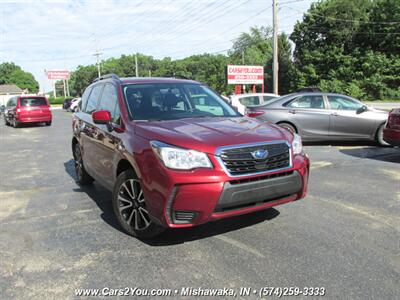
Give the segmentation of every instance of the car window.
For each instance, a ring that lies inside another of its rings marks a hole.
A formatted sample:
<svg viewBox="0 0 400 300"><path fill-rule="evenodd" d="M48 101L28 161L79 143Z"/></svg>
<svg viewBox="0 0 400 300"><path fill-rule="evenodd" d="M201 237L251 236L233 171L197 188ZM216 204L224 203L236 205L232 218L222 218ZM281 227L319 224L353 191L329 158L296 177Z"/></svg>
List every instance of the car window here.
<svg viewBox="0 0 400 300"><path fill-rule="evenodd" d="M106 84L104 87L101 98L100 103L99 110L106 110L110 112L113 123L118 123L115 121L119 120L119 108L117 111L118 101L118 97L116 89L112 84Z"/></svg>
<svg viewBox="0 0 400 300"><path fill-rule="evenodd" d="M262 96L264 103L271 102L269 101L274 100L278 98L274 96Z"/></svg>
<svg viewBox="0 0 400 300"><path fill-rule="evenodd" d="M20 101L20 106L25 107L43 106L47 106L47 102L45 98L43 97L34 97L30 98L21 98Z"/></svg>
<svg viewBox="0 0 400 300"><path fill-rule="evenodd" d="M14 98L10 98L10 99L7 103L7 107L11 107L16 106L16 103L17 97L12 97Z"/></svg>
<svg viewBox="0 0 400 300"><path fill-rule="evenodd" d="M217 117L230 116L228 117L240 116L237 112L210 89L206 86L194 84L172 83L157 83L155 84L134 84L123 86L123 92L124 96L130 116L133 120L167 120L187 118L210 117Z"/></svg>
<svg viewBox="0 0 400 300"><path fill-rule="evenodd" d="M239 98L240 103L245 106L247 107L252 106L256 106L261 104L259 96L247 96L249 97L245 97Z"/></svg>
<svg viewBox="0 0 400 300"><path fill-rule="evenodd" d="M81 98L81 100L80 109L84 111L86 107L88 98L92 89L91 87L88 87L84 92Z"/></svg>
<svg viewBox="0 0 400 300"><path fill-rule="evenodd" d="M219 106L217 101L208 95L204 94L196 95L198 94L190 94L190 99L194 104L198 110L205 112L211 113L215 115L221 115L223 114L223 110L221 106L220 105Z"/></svg>
<svg viewBox="0 0 400 300"><path fill-rule="evenodd" d="M363 104L357 101L347 98L339 96L328 96L328 101L330 105L331 109L340 110L356 110L362 107L364 105Z"/></svg>
<svg viewBox="0 0 400 300"><path fill-rule="evenodd" d="M102 83L101 85L97 85L94 87L93 88L87 101L87 106L86 104L85 112L89 114L93 113L96 109L100 98L103 87Z"/></svg>
<svg viewBox="0 0 400 300"><path fill-rule="evenodd" d="M301 96L290 102L287 106L287 107L294 108L298 108L319 109L324 109L325 107L323 97L320 95L309 95L305 96Z"/></svg>

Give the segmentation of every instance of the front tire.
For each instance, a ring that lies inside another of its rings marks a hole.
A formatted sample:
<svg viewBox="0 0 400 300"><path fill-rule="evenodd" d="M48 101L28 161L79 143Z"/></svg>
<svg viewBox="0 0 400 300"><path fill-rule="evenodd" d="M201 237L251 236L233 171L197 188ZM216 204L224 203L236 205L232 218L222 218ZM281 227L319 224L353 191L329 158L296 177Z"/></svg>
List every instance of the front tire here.
<svg viewBox="0 0 400 300"><path fill-rule="evenodd" d="M377 143L381 146L390 146L390 144L384 141L383 136L383 130L385 126L385 124L381 124L376 133L376 138L375 138Z"/></svg>
<svg viewBox="0 0 400 300"><path fill-rule="evenodd" d="M81 151L79 143L76 143L74 147L74 161L76 177L76 182L80 185L87 185L93 183L94 179L88 174L84 167Z"/></svg>
<svg viewBox="0 0 400 300"><path fill-rule="evenodd" d="M114 212L120 224L128 234L138 238L152 238L162 233L166 229L154 223L151 218L147 210L146 201L142 190L140 181L132 170L126 170L119 175L115 184L113 192L113 200L112 198Z"/></svg>
<svg viewBox="0 0 400 300"><path fill-rule="evenodd" d="M8 121L6 117L4 117L4 122L6 126L10 126L10 122Z"/></svg>
<svg viewBox="0 0 400 300"><path fill-rule="evenodd" d="M292 134L297 133L297 132L296 128L292 125L288 123L283 122L281 123L276 124L278 125L292 133Z"/></svg>

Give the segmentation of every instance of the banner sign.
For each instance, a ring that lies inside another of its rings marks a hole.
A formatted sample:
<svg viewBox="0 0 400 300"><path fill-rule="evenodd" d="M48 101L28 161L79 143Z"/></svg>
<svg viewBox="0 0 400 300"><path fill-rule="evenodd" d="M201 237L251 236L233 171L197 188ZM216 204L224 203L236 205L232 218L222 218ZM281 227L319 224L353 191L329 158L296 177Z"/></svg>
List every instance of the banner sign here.
<svg viewBox="0 0 400 300"><path fill-rule="evenodd" d="M253 66L233 65L227 65L227 80L228 84L264 84L264 70L263 66Z"/></svg>
<svg viewBox="0 0 400 300"><path fill-rule="evenodd" d="M45 71L45 73L48 79L60 80L69 79L70 77L70 72L68 71L61 70L59 71Z"/></svg>

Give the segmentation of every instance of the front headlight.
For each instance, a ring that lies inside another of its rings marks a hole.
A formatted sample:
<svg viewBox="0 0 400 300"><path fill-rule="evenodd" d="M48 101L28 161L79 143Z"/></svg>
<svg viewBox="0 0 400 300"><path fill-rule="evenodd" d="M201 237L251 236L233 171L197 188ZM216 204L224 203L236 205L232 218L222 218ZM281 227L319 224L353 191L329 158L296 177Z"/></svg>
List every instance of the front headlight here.
<svg viewBox="0 0 400 300"><path fill-rule="evenodd" d="M302 152L302 142L301 138L298 134L294 133L294 137L292 143L293 153L294 155L299 154Z"/></svg>
<svg viewBox="0 0 400 300"><path fill-rule="evenodd" d="M206 154L198 151L192 150L188 150L180 148L160 142L156 141L151 141L151 145L156 154L164 164L167 167L172 169L187 170L198 168L211 168L213 167L211 163Z"/></svg>

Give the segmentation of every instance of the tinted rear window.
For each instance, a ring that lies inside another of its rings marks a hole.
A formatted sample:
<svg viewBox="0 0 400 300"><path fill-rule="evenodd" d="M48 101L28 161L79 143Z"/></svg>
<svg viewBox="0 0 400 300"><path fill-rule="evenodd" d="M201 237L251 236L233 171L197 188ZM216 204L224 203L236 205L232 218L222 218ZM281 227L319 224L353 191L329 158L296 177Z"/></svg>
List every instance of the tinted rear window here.
<svg viewBox="0 0 400 300"><path fill-rule="evenodd" d="M31 98L21 98L20 101L20 106L29 106L27 107L36 106L47 106L47 102L45 98L39 97L33 97Z"/></svg>

